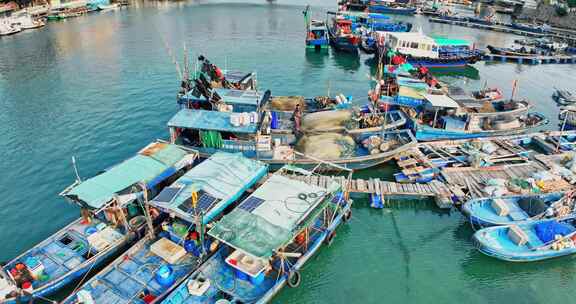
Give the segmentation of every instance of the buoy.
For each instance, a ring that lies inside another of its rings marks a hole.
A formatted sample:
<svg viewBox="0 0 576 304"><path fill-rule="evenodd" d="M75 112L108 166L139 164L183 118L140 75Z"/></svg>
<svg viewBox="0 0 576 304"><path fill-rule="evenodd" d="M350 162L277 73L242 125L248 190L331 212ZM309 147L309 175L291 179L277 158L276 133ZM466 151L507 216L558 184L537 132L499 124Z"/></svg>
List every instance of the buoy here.
<svg viewBox="0 0 576 304"><path fill-rule="evenodd" d="M301 281L301 274L296 270L293 271L289 273L287 282L288 286L294 288L299 286Z"/></svg>

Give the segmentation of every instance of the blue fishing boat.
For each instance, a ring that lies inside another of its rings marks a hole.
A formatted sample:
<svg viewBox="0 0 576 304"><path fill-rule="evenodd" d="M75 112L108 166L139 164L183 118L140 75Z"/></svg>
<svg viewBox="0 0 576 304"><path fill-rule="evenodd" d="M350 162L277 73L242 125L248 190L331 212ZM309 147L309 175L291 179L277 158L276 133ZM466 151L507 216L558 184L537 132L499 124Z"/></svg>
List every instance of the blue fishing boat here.
<svg viewBox="0 0 576 304"><path fill-rule="evenodd" d="M411 119L409 123L418 141L427 141L449 139L458 139L517 134L533 128L547 124L548 120L541 114L534 112L529 112L532 106L527 101L519 100L508 100L477 103L473 102L459 103L445 94L422 94L425 99L424 105L411 112Z"/></svg>
<svg viewBox="0 0 576 304"><path fill-rule="evenodd" d="M0 303L15 303L25 301L44 300L50 295L77 279L84 278L89 271L98 267L109 258L119 254L125 246L138 239L142 232L145 221L140 201L143 195L156 193L162 189L164 182L176 177L193 162L197 155L187 149L164 143L151 143L133 157L89 179L83 181L79 179L60 194L82 207L82 217L68 225L29 250L23 253L5 265L0 276Z"/></svg>
<svg viewBox="0 0 576 304"><path fill-rule="evenodd" d="M145 237L80 287L61 303L158 303L195 270L209 257L220 249L218 242L206 234L207 226L217 220L251 188L267 175L267 165L257 161L247 159L238 154L216 153L187 172L166 188L149 203L150 215L160 226L158 234L151 231Z"/></svg>
<svg viewBox="0 0 576 304"><path fill-rule="evenodd" d="M574 203L572 195L565 195L562 193L549 193L549 194L508 196L499 198L482 198L469 201L463 205L462 211L473 225L477 227L483 227L501 225L510 225L537 219L565 216L572 212L574 207Z"/></svg>
<svg viewBox="0 0 576 304"><path fill-rule="evenodd" d="M574 242L576 229L576 219L573 215L562 219L548 219L537 221L524 222L516 225L487 227L477 231L473 237L474 242L479 251L489 256L502 260L514 262L529 262L542 260L565 256L576 253L576 246Z"/></svg>
<svg viewBox="0 0 576 304"><path fill-rule="evenodd" d="M178 102L184 96L189 99L193 97L199 98L201 95L208 99L212 96L210 94L213 88L222 88L240 90L257 90L257 78L255 72L246 72L223 69L212 63L202 55L198 57L198 62L201 67L199 71L190 77L187 66L182 76L182 79L177 97Z"/></svg>
<svg viewBox="0 0 576 304"><path fill-rule="evenodd" d="M359 45L361 40L359 34L355 33L352 29L353 21L345 19L337 17L332 18L332 22L328 29L330 44L338 51L350 53L357 54ZM329 24L328 20L326 23Z"/></svg>
<svg viewBox="0 0 576 304"><path fill-rule="evenodd" d="M520 30L528 32L541 34L550 32L551 28L549 25L545 24L540 25L536 24L523 23L519 22L514 22L510 24L511 28Z"/></svg>
<svg viewBox="0 0 576 304"><path fill-rule="evenodd" d="M217 151L236 152L241 152L245 157L258 159L269 164L276 169L287 163L292 163L307 167L312 167L322 162L328 162L352 169L368 168L382 163L390 159L396 154L413 146L416 142L413 136L409 130L386 131L382 130L362 132L352 135L333 132L320 134L306 133L306 128L313 128L314 123L323 123L323 121L306 120L307 115L303 116L300 130L288 133L276 133L272 131L281 127L275 112L269 111L243 113L182 109L168 122L170 133L171 142L180 144L197 149L202 157L208 157ZM371 143L365 143L369 138Z"/></svg>
<svg viewBox="0 0 576 304"><path fill-rule="evenodd" d="M309 4L303 12L306 26L306 39L305 41L307 49L320 50L327 50L329 47L329 43L328 30L327 25L325 21L317 20L310 19L310 7Z"/></svg>
<svg viewBox="0 0 576 304"><path fill-rule="evenodd" d="M417 12L415 7L410 7L404 4L398 5L400 4L391 3L387 1L370 1L368 8L371 13L391 14L404 15L413 15Z"/></svg>
<svg viewBox="0 0 576 304"><path fill-rule="evenodd" d="M295 288L300 284L302 277L300 271L307 261L325 244L329 245L332 241L337 227L351 217L351 201L347 200L340 186L335 183L329 184L325 188L311 185L283 175L284 172L291 173L292 167L287 167L272 176L229 214L224 217L207 233L223 244L218 251L184 282L173 291L162 303L166 304L187 303L268 303L286 285ZM312 173L296 168L298 173L308 176Z"/></svg>
<svg viewBox="0 0 576 304"><path fill-rule="evenodd" d="M405 56L408 63L415 65L431 68L462 68L469 64L473 64L481 60L483 55L482 51L475 48L472 42L460 39L432 38L423 34L422 32L396 33L391 32L386 34L386 39L382 39L382 45L378 45L377 58L387 58L388 51Z"/></svg>

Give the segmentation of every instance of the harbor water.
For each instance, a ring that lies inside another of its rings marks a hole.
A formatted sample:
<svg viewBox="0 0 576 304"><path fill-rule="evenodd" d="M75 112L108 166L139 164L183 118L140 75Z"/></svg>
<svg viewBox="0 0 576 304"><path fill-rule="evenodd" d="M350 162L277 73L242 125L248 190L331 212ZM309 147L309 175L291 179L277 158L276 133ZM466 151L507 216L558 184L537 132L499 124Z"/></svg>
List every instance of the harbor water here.
<svg viewBox="0 0 576 304"><path fill-rule="evenodd" d="M129 8L50 23L47 27L0 38L0 189L3 197L0 201L0 260L7 261L44 239L79 216L79 210L58 197L58 193L75 180L71 157L76 157L79 176L88 177L130 156L153 139L168 137L166 123L177 109L175 98L180 83L175 60L181 70L184 45L188 51L192 70L195 57L202 54L223 68L257 72L260 89L271 89L275 95L301 95L310 96L343 93L362 103L370 87L371 70L367 54L356 57L342 54L306 52L304 46L304 0L280 1L272 5L264 0L251 1L135 2ZM369 209L367 199L357 199L352 220L340 228L333 244L324 248L304 267L300 288L282 290L275 303L474 303L572 303L576 297L576 267L572 258L564 258L535 264L512 264L485 257L475 249L470 239L472 230L459 212L441 212L429 201L393 201L383 210ZM485 85L501 87L507 96L511 94L513 81L518 80L517 96L530 99L538 111L551 119L547 129L558 129L558 109L551 98L554 88L573 88L575 67L571 65L524 65L482 62L461 72L440 72L440 80L475 90ZM472 39L479 48L489 44L508 46L516 36L427 22L425 17L398 17L433 35ZM323 11L336 9L334 0L312 2L314 18L324 18ZM384 167L358 173L359 176L390 176L391 168Z"/></svg>

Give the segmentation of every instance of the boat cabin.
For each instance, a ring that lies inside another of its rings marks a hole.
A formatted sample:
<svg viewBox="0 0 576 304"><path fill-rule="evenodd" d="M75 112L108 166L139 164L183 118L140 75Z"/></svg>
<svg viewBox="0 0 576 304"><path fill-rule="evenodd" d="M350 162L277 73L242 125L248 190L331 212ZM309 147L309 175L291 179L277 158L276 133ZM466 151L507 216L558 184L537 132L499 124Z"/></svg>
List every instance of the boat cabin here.
<svg viewBox="0 0 576 304"><path fill-rule="evenodd" d="M415 57L434 58L432 59L445 58L450 58L460 56L464 54L468 55L474 49L471 43L465 40L455 39L433 38L427 36L420 32L399 33L395 32L391 32L387 34L386 43L392 50L398 51L405 55L410 55Z"/></svg>
<svg viewBox="0 0 576 304"><path fill-rule="evenodd" d="M254 90L241 90L233 89L217 88L211 90L211 96L210 100L202 97L195 96L193 90L187 93L177 100L181 108L195 109L214 110L229 112L256 112L269 101L271 95L270 91L262 92Z"/></svg>

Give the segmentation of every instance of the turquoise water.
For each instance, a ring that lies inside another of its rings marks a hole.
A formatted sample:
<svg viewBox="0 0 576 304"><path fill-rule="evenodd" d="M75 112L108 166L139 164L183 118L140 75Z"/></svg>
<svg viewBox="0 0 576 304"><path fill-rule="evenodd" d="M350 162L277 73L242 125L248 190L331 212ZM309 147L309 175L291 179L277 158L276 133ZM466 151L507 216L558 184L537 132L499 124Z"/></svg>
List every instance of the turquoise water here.
<svg viewBox="0 0 576 304"><path fill-rule="evenodd" d="M175 97L179 81L170 53L182 60L184 41L192 58L203 53L219 65L234 69L257 71L260 87L271 89L277 95L300 94L309 96L341 91L361 102L369 88L370 68L366 65L367 55L357 58L343 55L306 53L303 46L304 30L302 11L306 1L281 1L277 6L255 0L251 3L197 2L138 2L129 9L92 15L51 24L45 28L0 39L0 191L3 195L0 205L0 260L8 260L47 237L79 215L78 209L58 197L58 193L75 180L70 157L76 156L81 177L88 177L126 158L153 139L167 136L165 124L176 110ZM352 221L340 229L333 245L322 250L305 268L301 288L284 290L276 299L276 303L431 303L457 303L464 301L471 303L567 303L576 297L573 260L569 258L528 265L513 265L484 257L474 249L470 241L471 231L460 214L441 212L427 202L399 202L385 210L370 210L365 200L357 200ZM566 65L479 64L465 73L442 75L444 81L473 88L487 84L501 86L509 96L513 80L519 79L519 96L530 97L538 111L549 116L552 122L547 128L557 128L557 109L550 97L554 87L574 87L574 66ZM428 23L424 17L402 17L422 26L426 33L473 39L481 46L488 44L506 45L513 41L514 36ZM390 167L358 173L365 176L390 176ZM317 1L316 11L333 8L333 1Z"/></svg>

